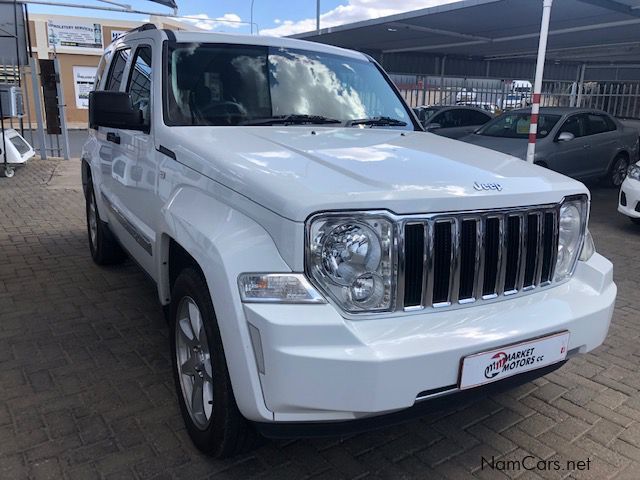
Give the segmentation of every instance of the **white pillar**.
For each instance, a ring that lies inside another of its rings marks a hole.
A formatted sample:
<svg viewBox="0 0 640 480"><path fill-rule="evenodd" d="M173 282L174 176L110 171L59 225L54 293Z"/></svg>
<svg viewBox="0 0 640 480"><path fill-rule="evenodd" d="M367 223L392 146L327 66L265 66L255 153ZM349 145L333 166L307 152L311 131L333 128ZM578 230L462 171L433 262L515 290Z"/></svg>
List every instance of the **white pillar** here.
<svg viewBox="0 0 640 480"><path fill-rule="evenodd" d="M535 156L535 144L537 132L537 125L544 68L550 16L553 0L543 0L543 8L539 42L537 61L535 74L534 87L530 126L529 137L529 141L526 158L527 162L533 163Z"/></svg>

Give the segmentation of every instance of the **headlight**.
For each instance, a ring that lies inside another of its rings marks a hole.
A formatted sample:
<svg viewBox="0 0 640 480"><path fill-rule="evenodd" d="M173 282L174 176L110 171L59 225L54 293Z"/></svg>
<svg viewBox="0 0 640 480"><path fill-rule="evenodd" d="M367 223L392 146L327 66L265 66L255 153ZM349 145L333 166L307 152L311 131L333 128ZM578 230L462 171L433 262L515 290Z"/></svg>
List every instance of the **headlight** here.
<svg viewBox="0 0 640 480"><path fill-rule="evenodd" d="M627 175L631 178L640 181L640 165L638 164L634 164L629 166Z"/></svg>
<svg viewBox="0 0 640 480"><path fill-rule="evenodd" d="M351 313L388 311L393 308L395 263L394 254L394 230L393 223L382 215L356 214L352 215L335 215L319 216L312 220L308 228L307 251L307 272L313 283L330 297L344 310Z"/></svg>
<svg viewBox="0 0 640 480"><path fill-rule="evenodd" d="M558 282L564 280L572 275L579 256L580 256L585 234L587 217L587 199L585 195L578 198L572 198L565 200L560 209L558 248L558 255L555 270L554 281Z"/></svg>

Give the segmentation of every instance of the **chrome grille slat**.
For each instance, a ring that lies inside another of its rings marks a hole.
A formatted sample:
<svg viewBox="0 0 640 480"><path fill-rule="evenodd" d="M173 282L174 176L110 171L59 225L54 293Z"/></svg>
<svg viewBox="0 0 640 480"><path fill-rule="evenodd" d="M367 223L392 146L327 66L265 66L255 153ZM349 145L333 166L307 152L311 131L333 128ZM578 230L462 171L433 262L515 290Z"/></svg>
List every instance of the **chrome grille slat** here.
<svg viewBox="0 0 640 480"><path fill-rule="evenodd" d="M477 268L475 268L474 277L474 292L472 301L482 298L484 285L484 276L485 256L483 253L485 250L485 229L484 229L486 218L476 220L476 238L475 261Z"/></svg>
<svg viewBox="0 0 640 480"><path fill-rule="evenodd" d="M461 261L460 240L461 225L462 221L458 217L451 220L451 264L449 282L449 288L448 303L451 304L458 302L459 298L460 274Z"/></svg>
<svg viewBox="0 0 640 480"><path fill-rule="evenodd" d="M398 283L403 283L404 289L409 288L406 283L411 281L414 294L408 294L416 303L419 296L420 304L404 305L405 296L398 296L398 307L406 311L429 309L444 309L519 294L538 287L552 284L557 254L558 230L558 206L542 206L491 212L448 214L438 214L422 218L414 216L402 223L403 232L408 226L422 224L422 241L410 243L420 246L420 252L414 251L409 257L423 260L422 268L406 269L417 278L401 278ZM400 253L399 265L403 265L407 255L404 242L400 242L403 248ZM488 240L488 224L491 229L492 240ZM532 238L528 239L529 221L531 230L530 234ZM508 270L511 280L507 282ZM403 268L400 275L406 275ZM436 299L435 287L439 293ZM435 273L440 271L440 279ZM417 272L422 272L418 279ZM549 229L549 221L553 228Z"/></svg>
<svg viewBox="0 0 640 480"><path fill-rule="evenodd" d="M430 307L433 305L434 269L433 253L434 247L434 226L433 222L426 222L425 227L425 234L427 237L425 245L428 250L426 253L427 261L425 270L426 272L426 279L423 283L424 286L423 291L423 305L426 307Z"/></svg>
<svg viewBox="0 0 640 480"><path fill-rule="evenodd" d="M544 243L543 243L545 232L544 233L545 225L545 212L536 212L537 220L537 243L536 264L534 276L534 287L540 285L541 281L543 264L544 258Z"/></svg>

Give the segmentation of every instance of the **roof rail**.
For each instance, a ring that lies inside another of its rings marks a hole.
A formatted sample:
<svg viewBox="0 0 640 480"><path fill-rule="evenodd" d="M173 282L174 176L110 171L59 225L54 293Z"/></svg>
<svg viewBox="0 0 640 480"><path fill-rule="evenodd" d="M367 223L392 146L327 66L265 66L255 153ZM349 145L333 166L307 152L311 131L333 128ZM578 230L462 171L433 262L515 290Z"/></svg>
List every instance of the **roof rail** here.
<svg viewBox="0 0 640 480"><path fill-rule="evenodd" d="M145 23L145 24L127 31L126 33L140 32L143 31L152 30L156 30L157 28L155 24L151 23Z"/></svg>

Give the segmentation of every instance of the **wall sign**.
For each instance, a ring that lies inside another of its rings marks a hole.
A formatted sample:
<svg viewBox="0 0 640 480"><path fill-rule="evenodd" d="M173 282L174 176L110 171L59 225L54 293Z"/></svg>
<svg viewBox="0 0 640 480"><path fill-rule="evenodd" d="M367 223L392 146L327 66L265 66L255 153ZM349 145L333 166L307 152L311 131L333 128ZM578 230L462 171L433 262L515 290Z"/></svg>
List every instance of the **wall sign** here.
<svg viewBox="0 0 640 480"><path fill-rule="evenodd" d="M128 32L125 30L111 30L111 42L115 41L118 38Z"/></svg>
<svg viewBox="0 0 640 480"><path fill-rule="evenodd" d="M79 22L52 22L47 22L48 28L48 37L49 45L56 48L63 47L90 48L103 48L102 33L102 29L101 25L97 23Z"/></svg>
<svg viewBox="0 0 640 480"><path fill-rule="evenodd" d="M74 87L75 93L76 108L81 109L88 109L89 92L93 91L97 67L81 66L74 66L73 69Z"/></svg>

